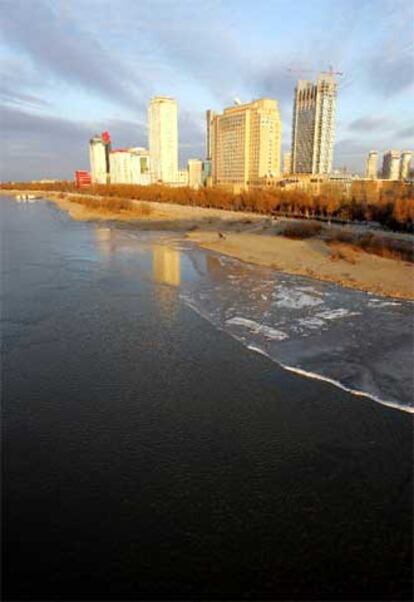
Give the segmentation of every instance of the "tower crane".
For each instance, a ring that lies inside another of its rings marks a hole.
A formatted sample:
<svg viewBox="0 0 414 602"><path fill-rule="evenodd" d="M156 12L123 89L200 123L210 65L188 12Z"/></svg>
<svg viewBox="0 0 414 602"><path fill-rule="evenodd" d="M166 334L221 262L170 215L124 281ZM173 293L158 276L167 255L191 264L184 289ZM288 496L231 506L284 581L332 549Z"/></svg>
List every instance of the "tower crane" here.
<svg viewBox="0 0 414 602"><path fill-rule="evenodd" d="M288 72L295 74L304 73L315 73L319 71L315 69L298 69L288 68ZM334 75L343 76L344 74L343 72L339 71L334 71L332 65L329 65L329 67L327 71L321 71L322 73L326 73L330 75Z"/></svg>

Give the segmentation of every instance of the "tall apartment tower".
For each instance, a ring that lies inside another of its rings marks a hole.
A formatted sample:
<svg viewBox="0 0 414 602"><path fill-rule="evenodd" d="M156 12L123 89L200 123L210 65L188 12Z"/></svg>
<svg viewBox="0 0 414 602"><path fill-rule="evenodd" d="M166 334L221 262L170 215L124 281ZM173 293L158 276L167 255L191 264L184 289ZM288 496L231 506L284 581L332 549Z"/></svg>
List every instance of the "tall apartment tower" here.
<svg viewBox="0 0 414 602"><path fill-rule="evenodd" d="M283 175L288 175L292 172L291 167L292 161L292 157L291 152L285 152L283 156Z"/></svg>
<svg viewBox="0 0 414 602"><path fill-rule="evenodd" d="M246 104L240 104L224 109L223 114L217 114L213 116L211 133L212 157L212 175L214 184L231 186L235 189L242 189L260 182L265 176L278 176L280 172L281 130L281 123L277 101L269 98L263 98Z"/></svg>
<svg viewBox="0 0 414 602"><path fill-rule="evenodd" d="M394 180L398 180L400 176L400 152L396 150L391 150L386 153L383 157L382 177L385 179Z"/></svg>
<svg viewBox="0 0 414 602"><path fill-rule="evenodd" d="M90 139L89 146L90 168L92 184L105 184L109 182L110 164L111 139L109 133L105 131L100 135L96 135Z"/></svg>
<svg viewBox="0 0 414 602"><path fill-rule="evenodd" d="M336 114L337 85L334 75L329 73L321 73L318 77L316 84L305 80L299 80L296 87L295 92L292 131L292 173L329 174L332 170Z"/></svg>
<svg viewBox="0 0 414 602"><path fill-rule="evenodd" d="M366 163L366 177L371 179L375 179L379 176L377 176L378 172L378 152L376 151L370 151Z"/></svg>
<svg viewBox="0 0 414 602"><path fill-rule="evenodd" d="M149 139L149 148L152 176L154 180L166 183L176 183L178 175L178 137L177 114L177 104L174 98L163 96L159 96L151 99L148 111Z"/></svg>
<svg viewBox="0 0 414 602"><path fill-rule="evenodd" d="M404 151L401 153L400 170L400 179L405 179L409 177L411 159L412 157L412 152L410 151Z"/></svg>
<svg viewBox="0 0 414 602"><path fill-rule="evenodd" d="M213 119L216 113L210 109L206 111L206 159L211 161L212 157L212 133Z"/></svg>

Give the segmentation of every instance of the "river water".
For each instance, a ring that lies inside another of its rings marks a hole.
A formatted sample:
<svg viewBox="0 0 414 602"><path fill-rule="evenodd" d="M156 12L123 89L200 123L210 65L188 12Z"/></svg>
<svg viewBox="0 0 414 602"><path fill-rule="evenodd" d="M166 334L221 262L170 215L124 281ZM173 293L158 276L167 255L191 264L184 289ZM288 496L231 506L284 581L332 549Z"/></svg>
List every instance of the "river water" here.
<svg viewBox="0 0 414 602"><path fill-rule="evenodd" d="M196 248L173 233L141 232L129 226L75 222L49 202L19 203L2 197L0 205L2 233L2 316L4 473L4 586L7 599L213 599L362 599L404 599L411 585L411 515L412 305L252 266Z"/></svg>

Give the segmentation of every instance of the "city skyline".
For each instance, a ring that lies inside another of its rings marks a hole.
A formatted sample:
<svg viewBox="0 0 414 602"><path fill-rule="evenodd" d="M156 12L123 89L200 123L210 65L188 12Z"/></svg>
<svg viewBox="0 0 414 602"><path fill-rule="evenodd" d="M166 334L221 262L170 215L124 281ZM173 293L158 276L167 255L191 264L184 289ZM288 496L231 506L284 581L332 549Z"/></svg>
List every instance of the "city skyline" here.
<svg viewBox="0 0 414 602"><path fill-rule="evenodd" d="M330 63L345 76L338 78L337 128L333 167L345 166L364 174L366 156L371 149L412 148L414 135L414 111L409 100L414 78L411 62L412 4L406 0L395 1L297 2L293 12L285 1L259 2L252 6L245 2L148 2L134 3L122 0L114 6L103 1L55 3L39 0L31 3L2 0L2 17L4 33L2 68L2 122L5 138L0 179L22 179L42 177L71 177L74 169L89 166L85 143L96 131L109 130L119 146L147 146L146 110L149 97L164 94L175 97L179 108L179 150L181 167L192 157L205 157L205 112L207 108L220 112L238 96L244 104L265 95L278 101L282 120L282 152L290 151L294 87L298 79L315 80L317 72L326 70ZM290 73L288 69L312 71L302 74Z"/></svg>

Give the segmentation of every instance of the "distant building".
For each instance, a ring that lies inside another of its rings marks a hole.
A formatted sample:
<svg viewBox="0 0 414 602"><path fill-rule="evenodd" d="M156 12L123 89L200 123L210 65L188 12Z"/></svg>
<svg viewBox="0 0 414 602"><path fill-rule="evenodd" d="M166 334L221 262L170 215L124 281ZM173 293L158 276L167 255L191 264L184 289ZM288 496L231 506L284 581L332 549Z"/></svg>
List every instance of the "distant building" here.
<svg viewBox="0 0 414 602"><path fill-rule="evenodd" d="M149 139L149 149L152 175L155 181L167 183L175 183L177 180L178 164L178 138L177 115L177 104L174 98L163 96L151 98L148 113Z"/></svg>
<svg viewBox="0 0 414 602"><path fill-rule="evenodd" d="M321 73L318 77L316 84L305 80L299 80L296 87L295 92L292 131L292 173L328 174L332 171L336 113L337 86L334 75L327 73Z"/></svg>
<svg viewBox="0 0 414 602"><path fill-rule="evenodd" d="M410 151L404 151L401 153L400 170L400 179L408 179L410 176L410 165L412 156L412 152Z"/></svg>
<svg viewBox="0 0 414 602"><path fill-rule="evenodd" d="M292 172L291 163L292 156L291 152L285 152L283 156L283 175L287 175L291 173Z"/></svg>
<svg viewBox="0 0 414 602"><path fill-rule="evenodd" d="M189 173L187 169L183 169L185 170L178 170L176 175L176 179L174 183L173 184L177 186L188 186L189 184Z"/></svg>
<svg viewBox="0 0 414 602"><path fill-rule="evenodd" d="M207 187L211 187L213 185L212 178L212 161L210 160L204 160L202 166L202 171L203 185Z"/></svg>
<svg viewBox="0 0 414 602"><path fill-rule="evenodd" d="M149 154L146 149L137 147L129 148L114 149L110 154L110 180L111 184L132 184L147 185L151 182L149 166Z"/></svg>
<svg viewBox="0 0 414 602"><path fill-rule="evenodd" d="M400 176L400 152L396 150L391 150L384 154L383 159L382 176L384 179L395 180L399 180Z"/></svg>
<svg viewBox="0 0 414 602"><path fill-rule="evenodd" d="M198 189L203 186L203 161L199 159L190 159L188 162L188 185L192 188Z"/></svg>
<svg viewBox="0 0 414 602"><path fill-rule="evenodd" d="M370 179L376 179L378 176L378 152L376 151L370 151L366 163L366 177Z"/></svg>
<svg viewBox="0 0 414 602"><path fill-rule="evenodd" d="M91 185L92 181L91 175L90 172L83 170L79 170L75 171L75 183L77 188L86 187Z"/></svg>
<svg viewBox="0 0 414 602"><path fill-rule="evenodd" d="M250 185L254 185L261 179L267 176L279 176L280 169L281 123L277 101L269 98L263 98L246 104L241 104L239 100L235 105L224 109L223 114L215 114L212 119L211 141L212 155L212 170L213 184L221 186L230 186L233 190L246 189Z"/></svg>
<svg viewBox="0 0 414 602"><path fill-rule="evenodd" d="M213 119L216 113L210 109L206 111L206 159L211 161L212 157L212 133Z"/></svg>
<svg viewBox="0 0 414 602"><path fill-rule="evenodd" d="M92 138L89 143L91 175L92 183L95 184L106 184L109 179L109 173L110 169L109 160L109 155L111 148L111 141L109 133L105 131L101 135L97 135Z"/></svg>

